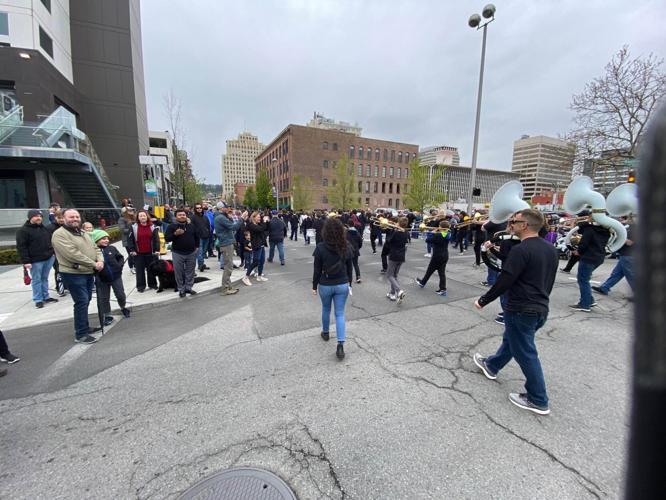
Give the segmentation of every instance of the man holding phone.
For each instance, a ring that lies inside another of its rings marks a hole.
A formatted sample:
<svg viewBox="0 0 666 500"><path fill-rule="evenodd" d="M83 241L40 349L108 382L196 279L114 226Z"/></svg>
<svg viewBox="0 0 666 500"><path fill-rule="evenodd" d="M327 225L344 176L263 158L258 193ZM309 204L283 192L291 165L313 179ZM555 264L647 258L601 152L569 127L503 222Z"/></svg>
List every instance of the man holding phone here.
<svg viewBox="0 0 666 500"><path fill-rule="evenodd" d="M186 210L182 208L176 210L175 216L176 222L168 226L165 235L165 242L172 242L172 255L175 277L178 291L181 298L187 294L194 295L197 293L193 289L196 260L200 242L198 231L188 220Z"/></svg>

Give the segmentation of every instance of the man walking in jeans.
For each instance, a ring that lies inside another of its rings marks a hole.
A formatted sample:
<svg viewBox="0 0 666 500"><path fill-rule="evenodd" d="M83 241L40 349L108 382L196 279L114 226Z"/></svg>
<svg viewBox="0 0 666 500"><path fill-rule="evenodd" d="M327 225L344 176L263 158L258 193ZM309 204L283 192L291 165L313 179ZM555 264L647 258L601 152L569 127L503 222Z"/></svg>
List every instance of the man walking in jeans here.
<svg viewBox="0 0 666 500"><path fill-rule="evenodd" d="M101 251L93 242L89 235L80 229L81 221L79 212L73 209L66 209L63 214L65 224L54 232L52 238L52 243L59 265L63 281L74 302L75 342L79 343L92 344L98 340L89 334L101 330L102 327L91 329L88 320L88 307L92 296L94 273L103 269L104 265Z"/></svg>
<svg viewBox="0 0 666 500"><path fill-rule="evenodd" d="M223 257L224 267L222 282L222 295L232 295L238 292L238 288L232 288L230 279L233 267L233 244L235 240L235 233L247 217L247 212L243 213L240 220L234 222L229 216L229 210L228 205L224 202L217 203L218 213L214 218L215 231L220 249Z"/></svg>
<svg viewBox="0 0 666 500"><path fill-rule="evenodd" d="M592 290L604 295L608 295L612 287L620 281L624 277L634 292L634 265L632 251L634 244L634 234L633 224L629 218L630 223L627 228L627 238L624 244L618 252L618 261L607 280L599 286L592 286Z"/></svg>
<svg viewBox="0 0 666 500"><path fill-rule="evenodd" d="M487 358L475 352L474 361L488 379L495 380L499 371L514 357L526 378L525 388L527 393L511 393L508 398L515 406L546 416L550 412L544 378L535 343L535 332L545 324L549 308L549 296L552 290L558 265L558 253L554 246L537 235L544 223L543 215L535 209L526 209L516 213L509 222L510 230L522 240L512 249L502 267L502 271L493 287L475 302L475 307L481 309L504 293L506 293L504 308L504 321L505 329L502 342L497 352Z"/></svg>
<svg viewBox="0 0 666 500"><path fill-rule="evenodd" d="M590 281L594 270L604 262L606 250L606 245L610 237L610 233L607 228L594 224L590 224L583 227L581 231L582 235L578 248L573 254L580 257L577 274L577 278L580 294L579 301L575 304L569 306L576 311L591 312L591 308L596 305L592 295L592 291Z"/></svg>

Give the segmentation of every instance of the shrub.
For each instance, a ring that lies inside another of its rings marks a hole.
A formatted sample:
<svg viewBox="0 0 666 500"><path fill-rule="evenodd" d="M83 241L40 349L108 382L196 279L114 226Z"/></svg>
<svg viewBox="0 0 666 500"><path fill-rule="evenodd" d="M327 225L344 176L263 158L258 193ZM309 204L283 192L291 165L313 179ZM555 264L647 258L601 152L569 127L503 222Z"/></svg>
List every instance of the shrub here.
<svg viewBox="0 0 666 500"><path fill-rule="evenodd" d="M0 265L7 265L20 264L20 259L17 251L14 247L13 248L0 250Z"/></svg>

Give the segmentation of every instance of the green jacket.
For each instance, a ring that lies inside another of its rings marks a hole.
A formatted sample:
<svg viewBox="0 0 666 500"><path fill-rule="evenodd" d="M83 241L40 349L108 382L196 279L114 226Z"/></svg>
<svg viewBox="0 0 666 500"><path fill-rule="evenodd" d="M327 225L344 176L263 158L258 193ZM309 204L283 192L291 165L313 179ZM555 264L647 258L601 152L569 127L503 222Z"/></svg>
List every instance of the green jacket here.
<svg viewBox="0 0 666 500"><path fill-rule="evenodd" d="M61 273L84 274L93 274L95 270L95 263L99 261L103 262L103 257L101 251L94 243L88 234L82 231L72 231L63 226L58 229L53 233L52 240L52 245L55 251L56 257L59 264L59 269Z"/></svg>

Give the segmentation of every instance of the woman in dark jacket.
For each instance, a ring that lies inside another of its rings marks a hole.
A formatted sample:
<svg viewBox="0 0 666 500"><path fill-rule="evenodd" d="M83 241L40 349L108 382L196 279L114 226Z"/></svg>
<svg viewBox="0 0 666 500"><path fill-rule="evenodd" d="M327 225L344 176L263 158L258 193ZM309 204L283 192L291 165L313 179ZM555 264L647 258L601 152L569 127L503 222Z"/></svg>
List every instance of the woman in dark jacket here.
<svg viewBox="0 0 666 500"><path fill-rule="evenodd" d="M345 235L345 228L337 218L327 218L322 227L322 242L318 244L313 254L314 258L313 286L312 291L315 296L318 291L322 304L322 327L321 336L325 341L329 341L329 332L331 307L332 303L335 310L336 334L338 342L336 352L338 359L344 359L344 344L346 336L344 311L347 298L351 293L352 275L352 251Z"/></svg>
<svg viewBox="0 0 666 500"><path fill-rule="evenodd" d="M360 249L363 243L363 238L355 226L353 221L350 219L347 223L348 228L346 233L348 241L352 250L352 264L355 271L356 279L356 283L361 283L361 275L358 261L360 254Z"/></svg>
<svg viewBox="0 0 666 500"><path fill-rule="evenodd" d="M386 243L390 248L388 256L388 263L387 274L390 285L390 290L387 296L390 300L397 300L399 305L405 297L405 293L401 288L397 279L400 268L405 259L406 249L406 245L408 237L407 226L408 228L408 220L405 216L398 219L398 225L404 230L393 230L387 237Z"/></svg>
<svg viewBox="0 0 666 500"><path fill-rule="evenodd" d="M430 262L423 279L416 278L417 285L424 288L432 274L437 270L439 277L439 286L436 293L441 296L446 296L446 278L445 271L449 256L448 253L448 247L451 237L449 229L450 225L448 221L441 221L439 224L440 231L436 232L428 232L426 241L431 244L432 252Z"/></svg>
<svg viewBox="0 0 666 500"><path fill-rule="evenodd" d="M121 239L123 248L128 252L128 266L133 274L135 274L134 256L132 256L129 250L129 238L132 231L132 226L135 222L134 213L133 209L125 207L121 210L122 215L118 221L118 226L121 232Z"/></svg>
<svg viewBox="0 0 666 500"><path fill-rule="evenodd" d="M148 287L157 290L157 279L152 273L148 272L148 268L152 262L158 258L160 250L159 228L153 225L148 212L144 210L140 210L137 214L137 223L132 225L128 240L128 248L130 255L134 257L136 270L136 287L138 292L142 293L146 287L146 273L148 277Z"/></svg>
<svg viewBox="0 0 666 500"><path fill-rule="evenodd" d="M252 286L249 278L253 270L257 267L257 281L269 281L263 274L263 269L265 258L266 236L268 217L264 216L263 221L260 212L254 211L246 223L246 229L250 232L252 249L252 264L247 268L246 275L242 280L245 285Z"/></svg>

